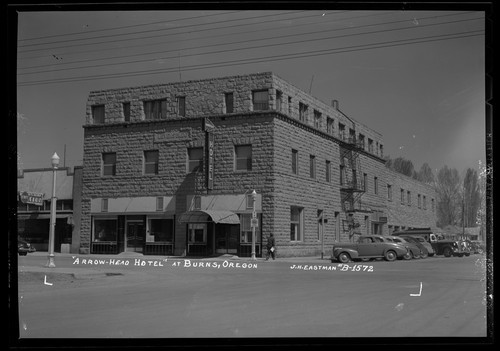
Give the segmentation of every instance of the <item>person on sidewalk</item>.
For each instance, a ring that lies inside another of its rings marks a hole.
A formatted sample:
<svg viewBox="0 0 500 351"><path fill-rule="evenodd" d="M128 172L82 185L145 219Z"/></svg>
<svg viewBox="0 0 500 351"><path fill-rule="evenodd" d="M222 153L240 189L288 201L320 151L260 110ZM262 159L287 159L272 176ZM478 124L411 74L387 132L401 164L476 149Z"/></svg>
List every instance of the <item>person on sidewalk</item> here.
<svg viewBox="0 0 500 351"><path fill-rule="evenodd" d="M266 257L266 261L269 260L270 255L274 261L275 259L276 250L275 239L272 232L268 238L267 245L266 243L267 252Z"/></svg>

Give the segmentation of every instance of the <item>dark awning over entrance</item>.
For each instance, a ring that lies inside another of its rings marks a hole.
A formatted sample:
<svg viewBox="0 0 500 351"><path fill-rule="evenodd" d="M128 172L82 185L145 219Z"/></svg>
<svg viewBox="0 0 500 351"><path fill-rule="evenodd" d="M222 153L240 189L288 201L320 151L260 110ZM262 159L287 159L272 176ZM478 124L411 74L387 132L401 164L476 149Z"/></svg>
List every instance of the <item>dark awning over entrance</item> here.
<svg viewBox="0 0 500 351"><path fill-rule="evenodd" d="M183 223L187 223L189 222L193 223L200 222L208 222L213 221L214 223L229 224L240 224L238 215L230 211L218 210L197 210L193 211L189 211L182 214L179 219L179 222Z"/></svg>

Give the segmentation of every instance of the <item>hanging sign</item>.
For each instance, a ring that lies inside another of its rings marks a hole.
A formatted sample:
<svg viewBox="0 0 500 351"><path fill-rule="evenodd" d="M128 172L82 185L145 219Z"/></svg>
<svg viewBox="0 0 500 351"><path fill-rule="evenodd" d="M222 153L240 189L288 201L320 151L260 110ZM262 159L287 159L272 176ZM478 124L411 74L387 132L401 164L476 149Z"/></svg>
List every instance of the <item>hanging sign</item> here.
<svg viewBox="0 0 500 351"><path fill-rule="evenodd" d="M42 193L37 193L29 192L23 191L25 192L19 192L19 197L20 201L24 203L29 204L40 206L43 206L43 198L44 194Z"/></svg>

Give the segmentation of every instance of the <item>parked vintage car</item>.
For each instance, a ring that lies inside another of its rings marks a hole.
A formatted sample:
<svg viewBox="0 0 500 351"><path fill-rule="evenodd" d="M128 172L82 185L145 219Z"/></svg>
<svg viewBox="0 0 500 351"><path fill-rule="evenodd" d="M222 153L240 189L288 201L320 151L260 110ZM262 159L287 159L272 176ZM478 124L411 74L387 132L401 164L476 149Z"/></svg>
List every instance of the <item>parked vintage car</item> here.
<svg viewBox="0 0 500 351"><path fill-rule="evenodd" d="M405 238L394 236L384 236L384 239L388 241L398 243L406 247L408 250L407 254L402 259L409 260L413 258L421 258L422 254L422 252L420 248L414 243L410 242Z"/></svg>
<svg viewBox="0 0 500 351"><path fill-rule="evenodd" d="M418 245L424 257L421 258L425 258L428 256L430 257L434 255L434 250L429 242L425 241L424 237L412 236L402 235L401 237L408 241Z"/></svg>
<svg viewBox="0 0 500 351"><path fill-rule="evenodd" d="M356 243L337 243L333 245L332 251L331 262L340 261L338 262L346 263L352 260L370 259L377 258L383 258L388 261L393 261L399 258L402 258L408 254L408 249L404 246L398 243L385 241L383 236L379 235L365 235L360 237Z"/></svg>
<svg viewBox="0 0 500 351"><path fill-rule="evenodd" d="M28 252L35 252L36 250L31 244L20 238L18 238L18 254L26 256Z"/></svg>
<svg viewBox="0 0 500 351"><path fill-rule="evenodd" d="M485 247L484 242L480 241L471 241L471 253L477 254L481 254L485 252Z"/></svg>

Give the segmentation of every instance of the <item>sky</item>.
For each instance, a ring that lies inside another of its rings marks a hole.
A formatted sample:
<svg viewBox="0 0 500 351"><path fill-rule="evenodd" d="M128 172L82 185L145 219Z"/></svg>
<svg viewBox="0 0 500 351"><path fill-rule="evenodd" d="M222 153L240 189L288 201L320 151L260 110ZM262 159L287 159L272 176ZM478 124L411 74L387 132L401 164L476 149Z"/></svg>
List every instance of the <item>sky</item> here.
<svg viewBox="0 0 500 351"><path fill-rule="evenodd" d="M382 134L385 154L392 158L403 157L412 161L417 171L426 162L436 172L445 165L462 173L468 168L477 169L479 160L485 163L485 13L479 8L444 8L413 11L385 8L380 10L312 9L248 10L234 9L161 11L22 11L18 13L17 90L17 149L20 168L26 169L50 167L52 154L56 152L61 158L61 166L74 167L83 164L83 137L87 96L92 91L263 72L271 72L329 105L332 99L338 100L341 112Z"/></svg>

